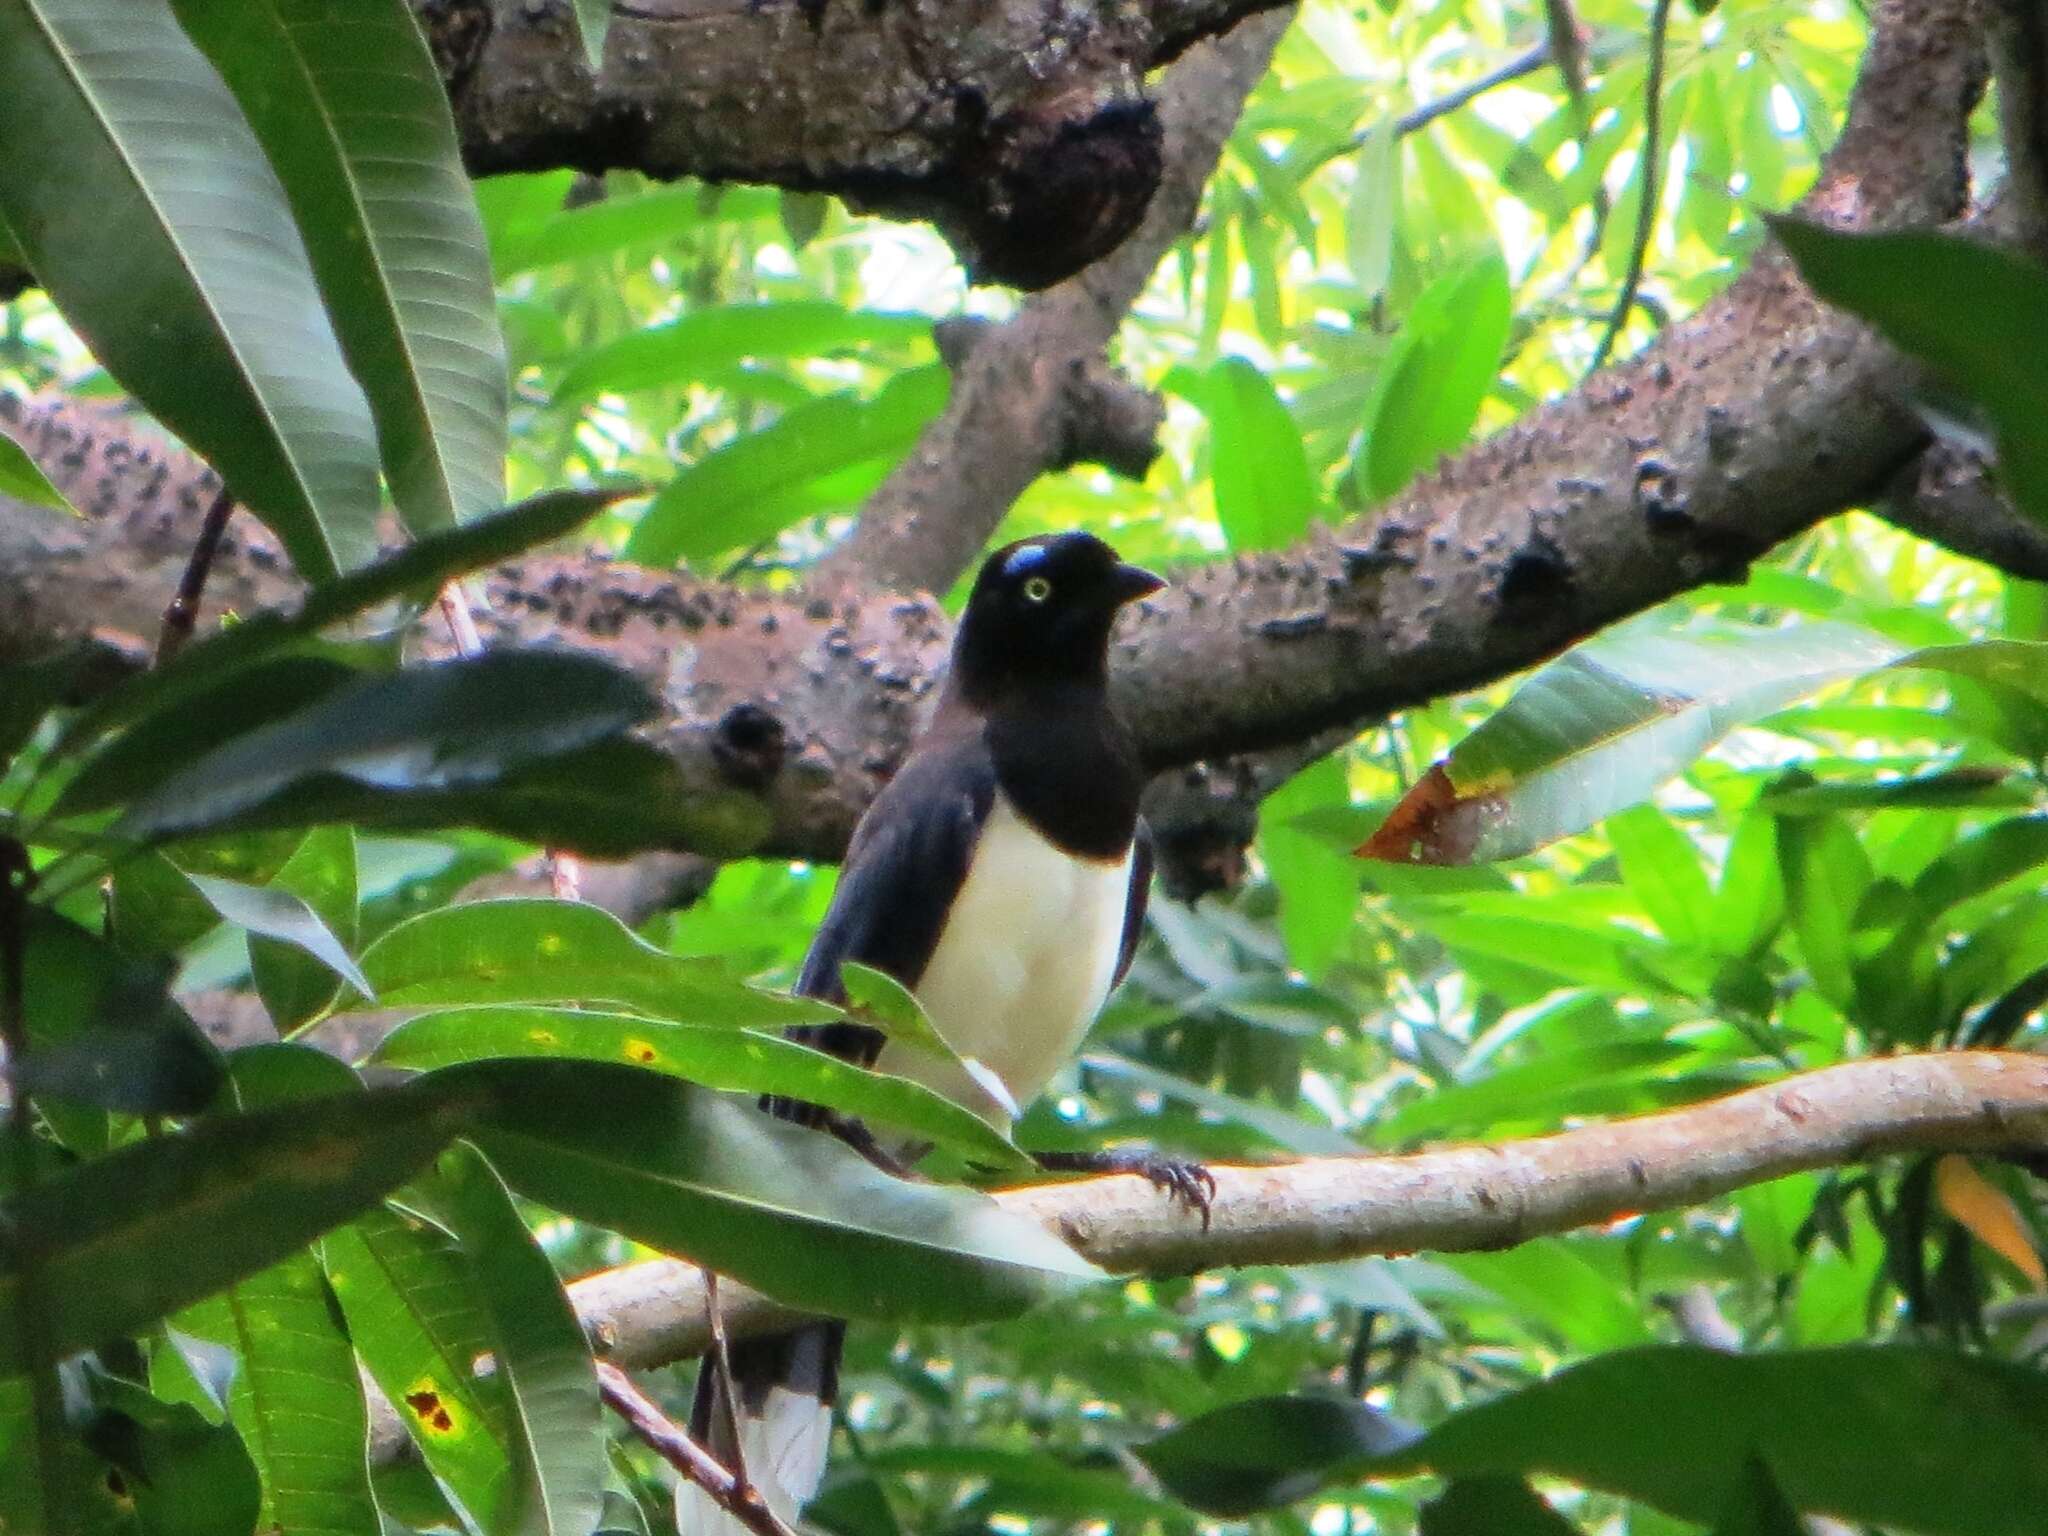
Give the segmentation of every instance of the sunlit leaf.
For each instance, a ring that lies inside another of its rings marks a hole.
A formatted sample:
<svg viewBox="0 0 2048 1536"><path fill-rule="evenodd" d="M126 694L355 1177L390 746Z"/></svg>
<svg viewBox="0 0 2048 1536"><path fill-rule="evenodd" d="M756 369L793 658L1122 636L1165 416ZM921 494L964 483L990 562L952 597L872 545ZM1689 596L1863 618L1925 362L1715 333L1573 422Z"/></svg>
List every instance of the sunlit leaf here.
<svg viewBox="0 0 2048 1536"><path fill-rule="evenodd" d="M0 495L18 501L76 515L66 498L54 487L22 445L4 430L0 428Z"/></svg>
<svg viewBox="0 0 2048 1536"><path fill-rule="evenodd" d="M1304 532L1320 500L1308 466L1300 432L1264 374L1245 359L1226 356L1206 373L1199 399L1210 423L1210 463L1218 517L1230 546L1237 549L1272 549L1290 543Z"/></svg>
<svg viewBox="0 0 2048 1536"><path fill-rule="evenodd" d="M932 321L924 315L848 309L837 302L805 301L697 307L667 324L626 334L580 354L563 375L555 391L557 401L574 401L606 391L625 392L702 380L742 359L807 357L905 343L930 336Z"/></svg>

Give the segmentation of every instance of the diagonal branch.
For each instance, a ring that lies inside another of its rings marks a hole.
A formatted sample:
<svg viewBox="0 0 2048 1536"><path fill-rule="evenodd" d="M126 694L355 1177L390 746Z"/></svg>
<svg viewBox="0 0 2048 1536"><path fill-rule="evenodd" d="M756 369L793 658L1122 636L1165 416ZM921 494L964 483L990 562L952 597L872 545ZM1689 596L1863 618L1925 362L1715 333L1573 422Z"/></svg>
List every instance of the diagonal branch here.
<svg viewBox="0 0 2048 1536"><path fill-rule="evenodd" d="M2048 1056L2016 1051L1954 1051L1869 1059L1808 1072L1687 1107L1502 1144L1455 1146L1397 1156L1310 1159L1263 1166L1216 1166L1210 1229L1140 1177L1121 1175L999 1192L994 1198L1006 1209L1040 1223L1110 1273L1172 1276L1231 1266L1308 1264L1366 1255L1493 1250L1634 1215L1695 1205L1788 1174L1920 1152L2027 1154L2048 1150ZM701 1272L685 1261L663 1259L626 1265L572 1282L570 1296L600 1358L624 1368L649 1368L702 1353L710 1337ZM785 1327L802 1314L727 1281L718 1288L725 1327L736 1336ZM404 1436L395 1415L379 1419L378 1455L398 1454Z"/></svg>

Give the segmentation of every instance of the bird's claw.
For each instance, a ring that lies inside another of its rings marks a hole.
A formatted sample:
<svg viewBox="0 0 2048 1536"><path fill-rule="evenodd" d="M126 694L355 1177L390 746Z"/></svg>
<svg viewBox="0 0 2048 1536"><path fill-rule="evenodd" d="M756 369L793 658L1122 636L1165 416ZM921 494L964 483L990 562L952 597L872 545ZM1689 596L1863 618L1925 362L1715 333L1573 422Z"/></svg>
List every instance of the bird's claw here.
<svg viewBox="0 0 2048 1536"><path fill-rule="evenodd" d="M1140 1177L1163 1192L1170 1200L1199 1215L1204 1232L1210 1229L1217 1185L1213 1174L1200 1162L1176 1158L1143 1148L1111 1148L1088 1152L1037 1154L1037 1162L1048 1171L1106 1174L1124 1173Z"/></svg>

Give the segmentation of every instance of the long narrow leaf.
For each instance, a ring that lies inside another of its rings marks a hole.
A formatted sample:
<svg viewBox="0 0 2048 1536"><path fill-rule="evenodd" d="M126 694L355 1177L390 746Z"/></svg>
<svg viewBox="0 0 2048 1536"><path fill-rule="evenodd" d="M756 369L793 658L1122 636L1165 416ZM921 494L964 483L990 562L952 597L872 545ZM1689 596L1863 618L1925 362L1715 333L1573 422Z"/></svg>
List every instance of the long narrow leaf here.
<svg viewBox="0 0 2048 1536"><path fill-rule="evenodd" d="M479 216L460 157L445 87L406 0L172 0L177 15L232 88L285 187L347 356L368 394L392 495L409 529L419 534L472 519L503 502L507 396L506 365Z"/></svg>
<svg viewBox="0 0 2048 1536"><path fill-rule="evenodd" d="M0 9L0 143L0 211L57 306L123 386L222 472L232 495L275 527L300 571L316 581L362 564L373 555L378 463L371 414L334 337L282 190L233 99L160 0L16 0Z"/></svg>

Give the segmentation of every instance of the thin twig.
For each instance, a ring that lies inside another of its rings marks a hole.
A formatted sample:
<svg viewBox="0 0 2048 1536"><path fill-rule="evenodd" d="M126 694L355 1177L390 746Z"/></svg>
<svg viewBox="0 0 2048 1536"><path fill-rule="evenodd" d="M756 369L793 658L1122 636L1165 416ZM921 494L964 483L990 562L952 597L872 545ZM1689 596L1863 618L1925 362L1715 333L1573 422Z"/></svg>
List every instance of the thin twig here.
<svg viewBox="0 0 2048 1536"><path fill-rule="evenodd" d="M439 595L440 611L458 655L468 657L480 656L484 648L461 578L457 578L445 584ZM573 855L547 848L544 859L552 894L559 900L579 901L581 884L580 864Z"/></svg>
<svg viewBox="0 0 2048 1536"><path fill-rule="evenodd" d="M761 1499L756 1491L746 1486L639 1390L623 1370L602 1360L595 1366L603 1401L625 1420L637 1436L681 1475L700 1488L734 1519L758 1536L797 1536Z"/></svg>
<svg viewBox="0 0 2048 1536"><path fill-rule="evenodd" d="M174 658L195 631L204 588L235 503L224 483L209 507L177 589L163 614L154 661L159 668Z"/></svg>
<svg viewBox="0 0 2048 1536"><path fill-rule="evenodd" d="M715 1387L712 1398L723 1407L723 1428L731 1449L730 1470L738 1487L744 1489L750 1486L741 1440L737 1390L732 1370L729 1344L724 1323L717 1273L704 1267L702 1273L712 1345L706 1368L714 1371Z"/></svg>
<svg viewBox="0 0 2048 1536"><path fill-rule="evenodd" d="M34 873L27 849L15 839L0 837L0 1045L4 1050L9 1092L7 1135L14 1192L19 1199L35 1183L37 1159L31 1098L21 1069L28 1047L25 998L26 919ZM16 1241L16 1345L22 1367L29 1372L37 1467L45 1529L58 1534L73 1528L63 1497L61 1439L65 1431L62 1398L52 1359L47 1359L44 1298L31 1243Z"/></svg>
<svg viewBox="0 0 2048 1536"><path fill-rule="evenodd" d="M1552 43L1546 39L1493 70L1435 100L1421 104L1395 120L1394 133L1398 138L1417 131L1438 119L1460 109L1482 94L1540 71L1552 61ZM1355 147L1362 147L1363 136L1353 142Z"/></svg>
<svg viewBox="0 0 2048 1536"><path fill-rule="evenodd" d="M1651 14L1645 108L1645 140L1642 163L1642 194L1629 262L1618 299L1587 371L1588 377L1604 367L1620 334L1635 306L1661 195L1661 175L1663 154L1661 101L1670 0L1655 0Z"/></svg>

